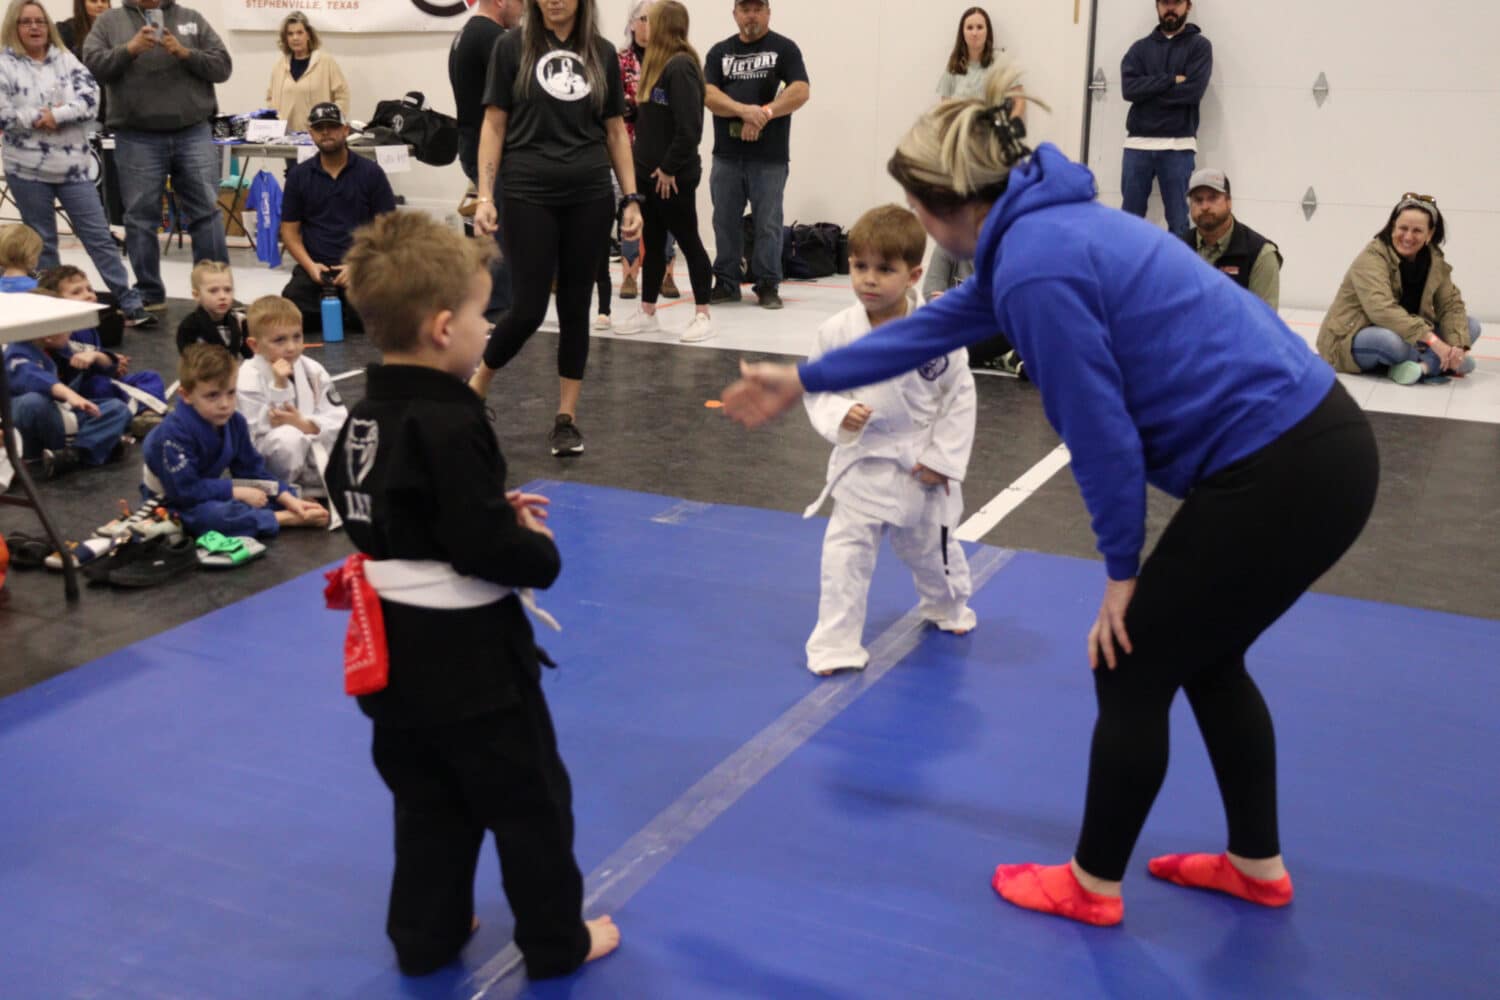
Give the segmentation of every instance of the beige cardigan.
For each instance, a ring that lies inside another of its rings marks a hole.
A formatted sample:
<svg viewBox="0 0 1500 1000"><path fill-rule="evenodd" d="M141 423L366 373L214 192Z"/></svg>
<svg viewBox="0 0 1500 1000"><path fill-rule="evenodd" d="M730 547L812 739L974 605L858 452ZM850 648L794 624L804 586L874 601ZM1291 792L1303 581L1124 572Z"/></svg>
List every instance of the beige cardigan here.
<svg viewBox="0 0 1500 1000"><path fill-rule="evenodd" d="M311 52L310 64L300 80L293 81L290 69L290 57L283 54L273 68L267 98L268 105L275 108L280 119L286 121L288 131L306 131L308 127L308 116L313 106L321 102L332 101L338 105L347 119L350 114L350 92L348 84L336 61L319 50Z"/></svg>
<svg viewBox="0 0 1500 1000"><path fill-rule="evenodd" d="M1468 349L1470 345L1466 306L1451 277L1452 270L1440 249L1431 245L1432 263L1422 294L1419 315L1408 314L1401 304L1402 292L1398 253L1378 238L1371 241L1351 265L1318 333L1317 352L1339 371L1353 373L1361 371L1351 355L1354 335L1366 327L1377 326L1391 330L1414 345L1432 328L1446 343Z"/></svg>

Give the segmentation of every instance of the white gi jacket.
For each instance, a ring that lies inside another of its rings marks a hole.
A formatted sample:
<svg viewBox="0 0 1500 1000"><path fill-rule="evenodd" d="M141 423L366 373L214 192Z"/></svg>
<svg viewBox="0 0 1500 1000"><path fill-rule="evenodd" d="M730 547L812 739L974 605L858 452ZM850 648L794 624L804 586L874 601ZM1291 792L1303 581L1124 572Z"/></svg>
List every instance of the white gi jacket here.
<svg viewBox="0 0 1500 1000"><path fill-rule="evenodd" d="M270 363L258 355L243 363L239 370L237 388L238 395L237 408L246 417L252 440L258 449L272 429L269 416L272 409L288 402L317 425L320 431L313 437L321 471L348 413L327 370L317 362L304 355L298 359L286 388L278 389Z"/></svg>
<svg viewBox="0 0 1500 1000"><path fill-rule="evenodd" d="M976 393L966 351L961 348L896 378L848 392L808 394L804 400L813 427L835 446L829 462L825 490L803 515L811 518L831 493L837 502L890 524L909 526L921 520L933 496L911 473L917 463L949 477L949 493L936 505L944 525L956 526L963 507L960 483L965 477L975 435ZM865 307L857 303L821 325L811 359L859 339L871 331ZM840 425L854 403L862 403L873 411L869 421L860 432L847 432ZM918 307L919 301L914 290L908 292L909 311Z"/></svg>

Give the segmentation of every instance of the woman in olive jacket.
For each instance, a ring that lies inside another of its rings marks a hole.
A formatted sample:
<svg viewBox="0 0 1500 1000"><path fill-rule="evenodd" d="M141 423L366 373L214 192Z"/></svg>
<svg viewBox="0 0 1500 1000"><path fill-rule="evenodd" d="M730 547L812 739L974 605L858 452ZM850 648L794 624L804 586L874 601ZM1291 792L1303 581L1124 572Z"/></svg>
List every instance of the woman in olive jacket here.
<svg viewBox="0 0 1500 1000"><path fill-rule="evenodd" d="M1475 369L1469 350L1480 334L1480 323L1468 315L1461 295L1452 278L1452 269L1439 248L1445 239L1445 224L1433 198L1407 193L1394 208L1384 229L1367 245L1348 270L1320 329L1317 344L1319 354L1341 372L1382 372L1399 384L1445 380L1448 375L1464 376Z"/></svg>

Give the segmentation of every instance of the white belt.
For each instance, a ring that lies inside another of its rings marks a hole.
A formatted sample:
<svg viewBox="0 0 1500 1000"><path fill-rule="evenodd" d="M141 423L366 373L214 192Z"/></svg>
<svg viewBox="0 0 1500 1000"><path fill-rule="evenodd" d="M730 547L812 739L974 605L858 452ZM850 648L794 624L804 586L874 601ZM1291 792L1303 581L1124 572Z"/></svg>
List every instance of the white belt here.
<svg viewBox="0 0 1500 1000"><path fill-rule="evenodd" d="M489 605L514 594L534 616L554 630L561 631L561 626L554 617L537 605L531 589L515 589L457 572L451 564L434 560L368 560L362 565L366 581L384 600L411 606L438 609L468 609Z"/></svg>

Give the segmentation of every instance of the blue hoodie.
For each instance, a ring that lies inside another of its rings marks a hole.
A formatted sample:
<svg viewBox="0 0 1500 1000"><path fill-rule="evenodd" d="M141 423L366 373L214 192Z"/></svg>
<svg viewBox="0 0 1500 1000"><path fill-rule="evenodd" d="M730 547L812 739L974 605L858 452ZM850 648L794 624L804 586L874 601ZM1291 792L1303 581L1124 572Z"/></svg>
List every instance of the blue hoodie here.
<svg viewBox="0 0 1500 1000"><path fill-rule="evenodd" d="M1007 191L994 206L980 231L973 278L906 319L887 324L853 344L798 367L807 392L837 391L879 382L1004 330L1040 391L1046 416L1072 452L1072 466L1112 580L1136 576L1143 546L1147 482L1180 499L1206 477L1268 445L1308 415L1331 390L1335 375L1261 300L1218 273L1177 238L1145 221L1097 203L1092 173L1047 143L1011 174Z"/></svg>

